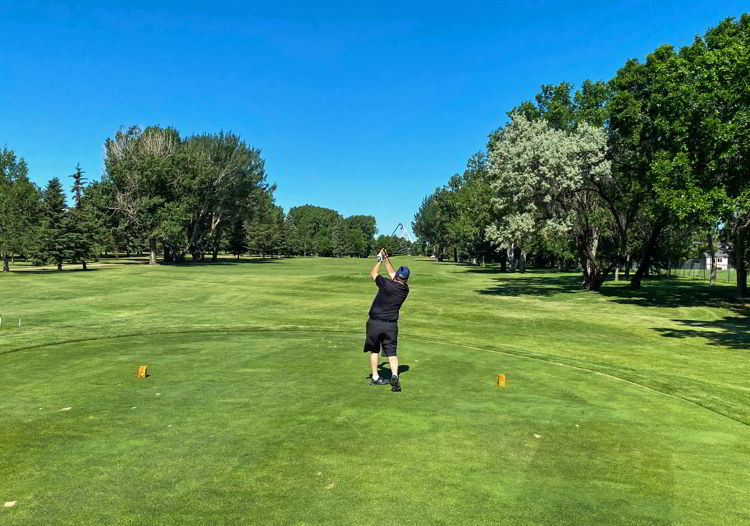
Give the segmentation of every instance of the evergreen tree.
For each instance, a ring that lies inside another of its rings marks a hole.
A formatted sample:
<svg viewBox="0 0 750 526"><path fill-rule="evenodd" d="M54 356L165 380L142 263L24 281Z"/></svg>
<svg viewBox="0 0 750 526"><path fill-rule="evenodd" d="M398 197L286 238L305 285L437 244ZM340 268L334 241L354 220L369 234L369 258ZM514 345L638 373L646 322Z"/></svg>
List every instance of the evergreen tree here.
<svg viewBox="0 0 750 526"><path fill-rule="evenodd" d="M58 270L62 270L63 261L70 259L73 254L70 248L69 226L66 216L66 208L65 197L60 180L56 177L48 182L43 194L42 217L35 259L38 263L55 263Z"/></svg>
<svg viewBox="0 0 750 526"><path fill-rule="evenodd" d="M16 255L28 255L33 247L35 234L39 216L40 194L37 188L28 178L28 168L23 158L18 159L13 151L4 147L0 151L0 251L3 261L3 272L10 271L9 261Z"/></svg>
<svg viewBox="0 0 750 526"><path fill-rule="evenodd" d="M69 210L66 220L67 227L68 255L67 259L72 263L82 263L83 270L87 270L87 261L89 261L97 259L98 245L96 241L98 230L95 214L92 204L83 197L81 206L73 209Z"/></svg>
<svg viewBox="0 0 750 526"><path fill-rule="evenodd" d="M239 259L242 254L246 253L248 249L247 238L247 231L244 219L240 218L236 218L233 222L228 235L227 244L227 250Z"/></svg>
<svg viewBox="0 0 750 526"><path fill-rule="evenodd" d="M346 221L342 218L339 218L334 224L332 230L331 238L333 253L336 257L341 257L350 253L351 251L351 239Z"/></svg>
<svg viewBox="0 0 750 526"><path fill-rule="evenodd" d="M285 233L285 244L284 248L287 256L292 255L296 255L300 253L302 245L297 227L294 221L287 215L284 220L285 225L284 229Z"/></svg>
<svg viewBox="0 0 750 526"><path fill-rule="evenodd" d="M74 183L72 189L75 199L75 208L81 208L81 205L86 181L88 180L84 176L84 172L80 169L80 164L76 164L76 169L74 173L69 176L74 179Z"/></svg>
<svg viewBox="0 0 750 526"><path fill-rule="evenodd" d="M96 240L99 233L98 218L91 198L85 199L84 195L86 178L84 176L79 164L77 164L76 170L70 177L74 179L73 191L75 200L75 208L68 211L67 219L69 251L68 260L73 263L82 263L83 270L87 270L87 262L97 258L97 245Z"/></svg>

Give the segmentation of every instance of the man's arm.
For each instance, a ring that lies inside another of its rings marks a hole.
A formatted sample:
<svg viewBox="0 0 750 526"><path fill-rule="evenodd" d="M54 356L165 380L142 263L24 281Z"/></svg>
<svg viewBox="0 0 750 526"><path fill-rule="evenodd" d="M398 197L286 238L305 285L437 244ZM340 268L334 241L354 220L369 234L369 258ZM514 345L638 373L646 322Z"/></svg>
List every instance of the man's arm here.
<svg viewBox="0 0 750 526"><path fill-rule="evenodd" d="M385 259L386 265L386 269L391 279L394 279L396 274L395 269L394 271L386 252Z"/></svg>
<svg viewBox="0 0 750 526"><path fill-rule="evenodd" d="M380 266L383 259L382 256L382 250L378 254L376 262L372 269L370 273L370 276L372 280L376 280L376 279L380 272Z"/></svg>

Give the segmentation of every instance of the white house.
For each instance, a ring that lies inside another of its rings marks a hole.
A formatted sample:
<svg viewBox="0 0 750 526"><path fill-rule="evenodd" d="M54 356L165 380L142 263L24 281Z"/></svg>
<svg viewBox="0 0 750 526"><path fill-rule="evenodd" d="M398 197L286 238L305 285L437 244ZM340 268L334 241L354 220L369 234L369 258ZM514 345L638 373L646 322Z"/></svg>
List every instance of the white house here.
<svg viewBox="0 0 750 526"><path fill-rule="evenodd" d="M724 252L716 252L716 264L718 270L728 270L730 261L728 255ZM705 268L710 270L711 266L711 258L710 254L705 254Z"/></svg>

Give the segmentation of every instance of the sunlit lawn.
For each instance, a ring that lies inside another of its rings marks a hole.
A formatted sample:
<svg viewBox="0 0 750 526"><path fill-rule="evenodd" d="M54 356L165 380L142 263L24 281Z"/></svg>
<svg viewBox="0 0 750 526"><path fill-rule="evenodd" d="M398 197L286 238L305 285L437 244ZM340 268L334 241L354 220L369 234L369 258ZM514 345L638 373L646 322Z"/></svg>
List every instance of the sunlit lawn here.
<svg viewBox="0 0 750 526"><path fill-rule="evenodd" d="M414 258L397 260L412 267L411 293L403 309L399 335L403 393L366 384L367 362L361 351L365 318L375 290L367 276L372 260L303 258L226 260L214 264L165 266L103 264L87 272L29 269L0 276L3 324L0 330L0 414L0 501L17 503L0 511L0 524L374 524L385 521L400 524L737 524L749 521L750 428L750 334L747 305L733 301L733 287L683 279L648 281L642 291L631 291L622 283L607 283L600 295L579 290L577 275L542 272L515 274ZM135 379L137 365L150 365L151 377ZM494 387L496 373L507 374L508 387Z"/></svg>

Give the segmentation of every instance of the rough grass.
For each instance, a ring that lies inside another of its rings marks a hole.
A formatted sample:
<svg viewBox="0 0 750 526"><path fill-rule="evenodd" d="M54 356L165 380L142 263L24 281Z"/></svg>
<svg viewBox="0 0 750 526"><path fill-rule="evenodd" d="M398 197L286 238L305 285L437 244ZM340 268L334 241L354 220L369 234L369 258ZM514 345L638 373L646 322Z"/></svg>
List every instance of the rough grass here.
<svg viewBox="0 0 750 526"><path fill-rule="evenodd" d="M0 276L3 324L0 330L0 415L0 502L18 501L13 508L0 508L0 524L377 524L394 511L399 524L696 524L736 524L749 521L747 473L750 468L750 378L747 306L732 300L732 288L682 280L657 280L634 292L610 282L599 295L578 290L576 275L535 272L519 275L410 258L412 292L403 309L400 329L403 393L366 385L367 364L361 352L364 322L375 288L368 278L369 260L300 259L175 266L110 265L86 272L22 271ZM153 376L141 381L134 377L139 364L151 365ZM493 387L494 373L508 374L509 387Z"/></svg>

